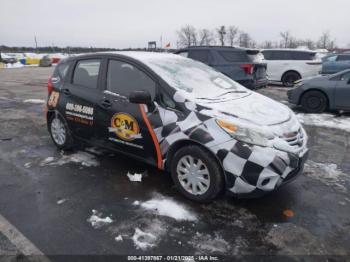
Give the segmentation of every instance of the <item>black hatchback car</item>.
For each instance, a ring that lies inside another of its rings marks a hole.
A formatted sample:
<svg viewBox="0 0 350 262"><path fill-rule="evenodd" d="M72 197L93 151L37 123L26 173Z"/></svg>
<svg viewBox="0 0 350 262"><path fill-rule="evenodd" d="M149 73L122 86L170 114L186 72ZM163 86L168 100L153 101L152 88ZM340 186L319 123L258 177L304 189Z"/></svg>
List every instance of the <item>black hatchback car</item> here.
<svg viewBox="0 0 350 262"><path fill-rule="evenodd" d="M204 63L214 68L220 72L226 75L235 81L250 89L256 89L266 87L268 83L267 70L267 64L260 61L263 56L259 50L230 47L214 46L193 46L187 48L178 50L175 53Z"/></svg>
<svg viewBox="0 0 350 262"><path fill-rule="evenodd" d="M55 145L61 149L71 148L76 140L82 140L90 144L123 153L169 172L178 190L190 199L203 202L212 200L225 189L235 195L249 197L261 195L274 190L302 173L304 163L307 157L307 134L291 110L286 106L252 91L244 87L223 74L204 64L178 55L146 52L118 52L116 53L99 53L68 58L60 62L48 83L47 120L48 129Z"/></svg>

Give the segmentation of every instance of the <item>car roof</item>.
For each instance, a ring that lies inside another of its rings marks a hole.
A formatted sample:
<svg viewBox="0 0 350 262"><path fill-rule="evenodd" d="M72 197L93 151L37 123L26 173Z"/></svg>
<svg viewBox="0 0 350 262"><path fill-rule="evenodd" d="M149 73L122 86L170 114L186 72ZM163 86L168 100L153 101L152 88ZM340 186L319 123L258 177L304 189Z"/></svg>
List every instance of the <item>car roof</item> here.
<svg viewBox="0 0 350 262"><path fill-rule="evenodd" d="M179 57L180 56L170 53L151 52L143 51L108 51L106 52L97 52L73 56L69 58L73 60L77 59L93 57L98 55L101 56L109 56L124 57L131 58L137 60L141 62L146 62L150 60L159 60L178 59Z"/></svg>
<svg viewBox="0 0 350 262"><path fill-rule="evenodd" d="M298 49L288 48L276 48L272 49L263 49L260 51L285 51L290 52L288 51L299 52L304 52L313 53L317 53L317 51L311 50Z"/></svg>
<svg viewBox="0 0 350 262"><path fill-rule="evenodd" d="M246 48L233 46L190 46L188 47L182 48L177 50L177 52L179 51L195 49L200 50L214 49L221 50L239 51L241 51L254 50L259 51L259 49L250 48Z"/></svg>

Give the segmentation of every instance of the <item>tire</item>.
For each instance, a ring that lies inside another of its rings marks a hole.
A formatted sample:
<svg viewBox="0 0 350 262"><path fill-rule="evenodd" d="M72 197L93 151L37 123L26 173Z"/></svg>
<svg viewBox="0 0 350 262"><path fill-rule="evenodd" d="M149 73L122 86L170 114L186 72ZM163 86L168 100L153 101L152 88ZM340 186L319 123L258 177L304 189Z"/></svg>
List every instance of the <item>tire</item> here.
<svg viewBox="0 0 350 262"><path fill-rule="evenodd" d="M54 114L49 118L48 123L48 129L52 140L58 149L68 150L72 148L74 144L74 140L66 122L61 116L57 114ZM56 130L60 129L62 133L62 136L59 135L59 131Z"/></svg>
<svg viewBox="0 0 350 262"><path fill-rule="evenodd" d="M291 71L290 72L286 72L283 76L282 78L282 82L285 87L290 87L294 86L294 82L300 79L301 79L301 77L297 72Z"/></svg>
<svg viewBox="0 0 350 262"><path fill-rule="evenodd" d="M316 91L309 91L304 94L303 95L301 99L301 105L304 110L309 113L321 113L325 111L327 109L328 101L327 97L322 93L322 92L314 90Z"/></svg>
<svg viewBox="0 0 350 262"><path fill-rule="evenodd" d="M177 189L186 197L197 202L206 203L210 202L220 194L224 186L224 180L220 166L215 158L203 149L195 145L183 147L176 152L171 162L171 167L170 169L172 178ZM186 163L190 164L192 158L194 165L191 170ZM195 170L196 166L200 165L199 170ZM188 178L185 177L186 173ZM186 189L186 184L188 185ZM196 183L196 186L193 184Z"/></svg>

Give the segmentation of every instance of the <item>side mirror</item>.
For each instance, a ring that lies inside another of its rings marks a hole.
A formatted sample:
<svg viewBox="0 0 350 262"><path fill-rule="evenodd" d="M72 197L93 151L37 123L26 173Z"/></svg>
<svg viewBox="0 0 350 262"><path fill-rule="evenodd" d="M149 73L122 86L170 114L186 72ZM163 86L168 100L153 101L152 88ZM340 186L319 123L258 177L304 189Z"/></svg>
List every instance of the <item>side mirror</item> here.
<svg viewBox="0 0 350 262"><path fill-rule="evenodd" d="M132 91L129 95L129 101L130 103L139 104L145 104L149 107L150 111L153 111L155 107L151 95L148 91L140 90L136 90L138 91Z"/></svg>

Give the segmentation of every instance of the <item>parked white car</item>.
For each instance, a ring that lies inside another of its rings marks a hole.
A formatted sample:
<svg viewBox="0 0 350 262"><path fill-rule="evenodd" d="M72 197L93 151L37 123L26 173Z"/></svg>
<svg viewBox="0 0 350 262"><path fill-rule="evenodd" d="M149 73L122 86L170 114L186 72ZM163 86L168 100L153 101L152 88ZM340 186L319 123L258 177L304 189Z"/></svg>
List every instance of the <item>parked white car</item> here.
<svg viewBox="0 0 350 262"><path fill-rule="evenodd" d="M317 56L317 52L312 51L308 50L286 49L268 49L262 50L267 66L267 71L268 77L270 81L282 82L284 86L293 86L294 82L302 78L317 76L320 72L322 63L321 59Z"/></svg>

